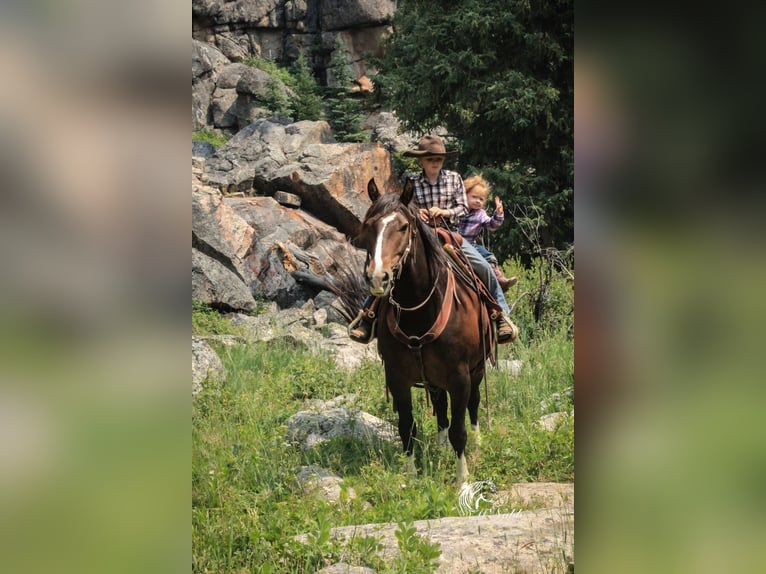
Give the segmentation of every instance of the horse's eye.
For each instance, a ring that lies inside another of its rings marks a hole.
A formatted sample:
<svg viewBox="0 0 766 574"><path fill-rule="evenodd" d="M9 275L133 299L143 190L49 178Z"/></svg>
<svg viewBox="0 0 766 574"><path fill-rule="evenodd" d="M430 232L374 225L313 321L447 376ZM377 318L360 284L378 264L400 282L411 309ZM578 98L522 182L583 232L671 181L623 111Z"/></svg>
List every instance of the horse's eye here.
<svg viewBox="0 0 766 574"><path fill-rule="evenodd" d="M409 225L410 224L406 222L399 228L399 232L402 233L403 233L408 230Z"/></svg>

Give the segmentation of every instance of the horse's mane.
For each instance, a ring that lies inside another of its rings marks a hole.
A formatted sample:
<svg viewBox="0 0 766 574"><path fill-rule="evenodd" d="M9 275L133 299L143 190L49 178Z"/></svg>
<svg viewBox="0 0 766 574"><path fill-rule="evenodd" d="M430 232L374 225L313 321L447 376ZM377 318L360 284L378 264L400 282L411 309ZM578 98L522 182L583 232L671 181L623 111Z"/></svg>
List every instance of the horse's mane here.
<svg viewBox="0 0 766 574"><path fill-rule="evenodd" d="M368 211L365 217L365 223L371 220L401 209L405 212L407 217L411 224L415 224L419 235L422 239L431 276L436 277L441 269L448 265L448 260L436 233L432 227L421 221L417 214L417 207L411 202L406 206L401 203L399 194L393 193L387 193L381 195Z"/></svg>

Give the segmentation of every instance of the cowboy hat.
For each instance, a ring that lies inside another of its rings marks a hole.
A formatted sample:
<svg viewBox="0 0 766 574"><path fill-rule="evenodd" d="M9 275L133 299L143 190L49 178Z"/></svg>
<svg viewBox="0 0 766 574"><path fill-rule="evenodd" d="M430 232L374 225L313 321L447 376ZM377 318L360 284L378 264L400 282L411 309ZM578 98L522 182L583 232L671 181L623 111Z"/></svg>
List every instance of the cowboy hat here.
<svg viewBox="0 0 766 574"><path fill-rule="evenodd" d="M447 151L441 138L435 135L426 135L419 140L417 148L415 149L404 152L403 156L414 157L445 156L457 154L457 151Z"/></svg>

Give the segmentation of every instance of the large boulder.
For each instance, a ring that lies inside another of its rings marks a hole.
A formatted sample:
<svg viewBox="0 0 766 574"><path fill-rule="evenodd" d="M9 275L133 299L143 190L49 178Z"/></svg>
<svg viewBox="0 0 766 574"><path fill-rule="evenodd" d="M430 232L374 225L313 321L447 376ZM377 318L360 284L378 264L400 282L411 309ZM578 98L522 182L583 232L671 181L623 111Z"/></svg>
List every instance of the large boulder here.
<svg viewBox="0 0 766 574"><path fill-rule="evenodd" d="M396 0L323 0L319 2L308 2L304 0L192 0L192 37L215 47L232 62L240 62L255 55L273 62L290 63L301 53L312 60L318 78L326 78L335 46L335 34L342 34L353 64L356 79L367 72L366 55L381 56L382 38L387 32L396 7ZM315 54L317 45L322 45L323 54Z"/></svg>
<svg viewBox="0 0 766 574"><path fill-rule="evenodd" d="M375 144L335 143L329 124L323 121L305 121L293 123L284 118L272 117L258 120L242 130L206 161L208 183L228 193L239 191L249 194L270 196L280 190L294 194L301 198L302 209L351 237L356 235L360 221L370 204L366 191L368 181L374 177L379 187L398 191L398 183L393 173L389 153L383 145Z"/></svg>
<svg viewBox="0 0 766 574"><path fill-rule="evenodd" d="M212 45L192 39L192 131L196 131L211 125L210 109L211 99L218 77L219 70L230 64L229 59L219 50Z"/></svg>
<svg viewBox="0 0 766 574"><path fill-rule="evenodd" d="M318 412L314 410L301 411L290 417L287 422L287 440L292 443L299 444L303 450L309 450L324 442L337 438L350 438L380 446L383 442L394 443L398 441L398 434L393 425L386 421L363 411L349 409L344 407L336 407Z"/></svg>
<svg viewBox="0 0 766 574"><path fill-rule="evenodd" d="M209 186L192 184L192 247L218 261L245 282L249 281L248 267L243 261L250 254L256 231L225 202L220 191Z"/></svg>
<svg viewBox="0 0 766 574"><path fill-rule="evenodd" d="M321 282L323 276L335 274L338 269L362 269L361 253L350 248L345 236L332 227L302 210L286 208L270 197L227 197L224 201L228 207L253 229L254 233L250 248L243 262L247 269L247 275L252 291L261 295L265 299L275 301L283 308L302 303L325 288ZM311 259L314 263L313 271L316 281L311 285L307 285L311 275L296 276L295 271L305 271L307 267L294 259L296 253Z"/></svg>
<svg viewBox="0 0 766 574"><path fill-rule="evenodd" d="M323 31L331 31L352 28L365 28L390 22L393 15L396 10L396 0L323 0L322 5L320 26Z"/></svg>
<svg viewBox="0 0 766 574"><path fill-rule="evenodd" d="M222 311L252 311L256 309L257 305L250 289L241 278L217 260L207 256L192 248L192 299L200 301Z"/></svg>

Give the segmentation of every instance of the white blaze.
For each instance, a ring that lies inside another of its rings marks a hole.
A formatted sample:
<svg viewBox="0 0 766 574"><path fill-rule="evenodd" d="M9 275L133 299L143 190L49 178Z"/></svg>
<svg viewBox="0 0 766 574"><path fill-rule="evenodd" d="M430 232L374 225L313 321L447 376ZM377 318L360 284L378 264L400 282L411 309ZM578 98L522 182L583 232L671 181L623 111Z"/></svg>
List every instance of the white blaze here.
<svg viewBox="0 0 766 574"><path fill-rule="evenodd" d="M380 231L377 237L374 253L374 266L372 275L374 276L383 272L382 253L382 244L386 226L396 218L396 213L389 215L382 219L382 223Z"/></svg>

